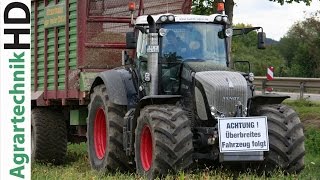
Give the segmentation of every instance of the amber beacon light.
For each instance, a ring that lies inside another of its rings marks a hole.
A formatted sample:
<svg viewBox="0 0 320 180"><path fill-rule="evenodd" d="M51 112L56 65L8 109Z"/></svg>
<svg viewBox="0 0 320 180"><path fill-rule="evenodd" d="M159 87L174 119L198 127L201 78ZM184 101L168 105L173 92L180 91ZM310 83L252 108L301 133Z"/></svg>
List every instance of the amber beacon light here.
<svg viewBox="0 0 320 180"><path fill-rule="evenodd" d="M223 2L219 2L217 5L217 10L220 14L221 13L225 10L224 5L224 3Z"/></svg>
<svg viewBox="0 0 320 180"><path fill-rule="evenodd" d="M135 3L136 2L130 2L129 1L128 6L129 11L135 11L135 6L136 8Z"/></svg>

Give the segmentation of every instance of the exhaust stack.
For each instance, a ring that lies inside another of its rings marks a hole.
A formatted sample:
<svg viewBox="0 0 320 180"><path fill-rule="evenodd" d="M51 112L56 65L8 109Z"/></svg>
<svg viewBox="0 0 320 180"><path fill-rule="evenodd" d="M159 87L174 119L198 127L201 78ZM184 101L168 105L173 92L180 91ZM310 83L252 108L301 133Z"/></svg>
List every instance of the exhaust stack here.
<svg viewBox="0 0 320 180"><path fill-rule="evenodd" d="M147 18L148 24L149 25L148 44L147 50L148 54L148 65L147 63L148 69L148 73L150 73L151 77L151 81L149 84L149 95L157 95L158 93L158 57L159 49L158 38L158 34L156 31L156 27L155 22L151 15L150 14Z"/></svg>

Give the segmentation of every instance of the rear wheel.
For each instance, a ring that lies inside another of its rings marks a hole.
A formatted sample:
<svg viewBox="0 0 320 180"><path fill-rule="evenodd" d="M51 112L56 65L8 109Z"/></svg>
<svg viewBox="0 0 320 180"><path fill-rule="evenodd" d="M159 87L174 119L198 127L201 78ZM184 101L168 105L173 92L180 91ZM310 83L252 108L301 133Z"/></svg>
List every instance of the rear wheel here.
<svg viewBox="0 0 320 180"><path fill-rule="evenodd" d="M126 170L131 167L128 164L128 160L123 149L122 137L123 129L123 119L125 112L125 108L111 103L108 101L108 97L106 92L106 88L103 84L95 87L93 92L90 97L91 101L88 107L87 139L88 147L88 153L91 166L94 169L101 172L105 172L107 170Z"/></svg>
<svg viewBox="0 0 320 180"><path fill-rule="evenodd" d="M165 175L170 172L175 172L187 168L192 162L193 145L192 142L192 133L190 127L190 122L185 113L181 108L170 105L154 105L150 106L147 106L141 110L135 134L135 157L137 172L138 174L147 176L148 180L161 175Z"/></svg>
<svg viewBox="0 0 320 180"><path fill-rule="evenodd" d="M259 106L256 110L254 114L255 115L267 116L268 122L269 141L269 145L270 151L265 153L265 160L262 168L269 172L277 168L279 168L287 173L299 173L304 167L304 158L305 152L303 127L297 114L295 111L287 106L279 104L274 105L267 105Z"/></svg>
<svg viewBox="0 0 320 180"><path fill-rule="evenodd" d="M50 109L48 107L44 108L36 108L32 109L31 116L31 149L31 153L32 159L38 161L43 162L47 162L55 164L60 164L64 162L67 150L67 129L66 122L64 118L63 113L59 111Z"/></svg>

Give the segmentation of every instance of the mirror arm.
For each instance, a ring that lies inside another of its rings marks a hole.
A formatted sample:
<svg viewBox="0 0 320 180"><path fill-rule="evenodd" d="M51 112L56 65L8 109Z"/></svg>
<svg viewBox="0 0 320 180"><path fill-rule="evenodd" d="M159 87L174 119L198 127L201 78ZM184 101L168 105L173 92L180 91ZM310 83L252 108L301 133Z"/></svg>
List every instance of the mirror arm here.
<svg viewBox="0 0 320 180"><path fill-rule="evenodd" d="M258 28L261 29L262 34L263 32L263 28L261 27Z"/></svg>
<svg viewBox="0 0 320 180"><path fill-rule="evenodd" d="M248 28L233 28L234 32L235 30L239 30L242 32L238 34L234 34L233 36L235 36L247 34L252 31L255 30L259 30L260 28L263 33L263 28L261 27L252 27Z"/></svg>
<svg viewBox="0 0 320 180"><path fill-rule="evenodd" d="M134 28L139 30L143 33L146 34L147 33L145 28L141 26L135 26Z"/></svg>

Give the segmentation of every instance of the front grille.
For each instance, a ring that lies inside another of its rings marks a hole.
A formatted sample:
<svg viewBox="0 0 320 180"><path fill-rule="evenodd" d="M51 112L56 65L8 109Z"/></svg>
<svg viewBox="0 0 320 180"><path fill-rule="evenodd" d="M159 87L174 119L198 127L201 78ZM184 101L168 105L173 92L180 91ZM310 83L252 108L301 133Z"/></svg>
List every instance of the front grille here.
<svg viewBox="0 0 320 180"><path fill-rule="evenodd" d="M246 108L247 102L247 83L245 79L241 74L236 72L222 71L207 71L205 72L197 72L195 76L196 80L198 80L202 85L207 97L209 105L215 107L219 111L225 114L225 116L233 116L235 112L236 106L238 104L239 100L245 109Z"/></svg>

